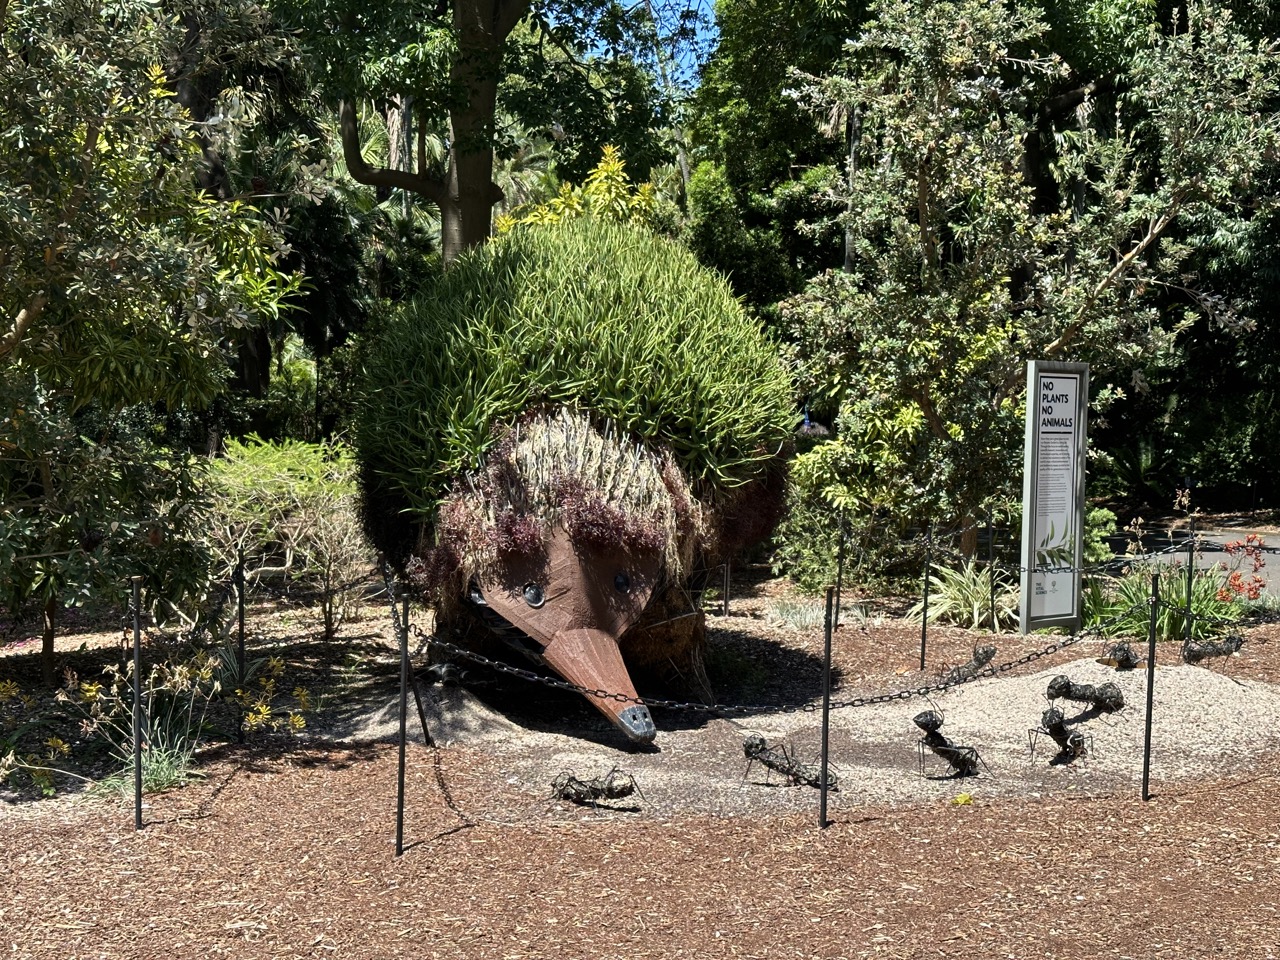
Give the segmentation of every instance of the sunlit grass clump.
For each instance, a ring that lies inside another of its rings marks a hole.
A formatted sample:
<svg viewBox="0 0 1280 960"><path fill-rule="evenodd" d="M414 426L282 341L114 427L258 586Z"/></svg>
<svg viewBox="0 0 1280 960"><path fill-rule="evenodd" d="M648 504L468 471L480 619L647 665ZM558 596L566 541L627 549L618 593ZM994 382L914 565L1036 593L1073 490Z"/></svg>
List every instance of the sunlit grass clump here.
<svg viewBox="0 0 1280 960"><path fill-rule="evenodd" d="M522 226L458 261L433 289L391 317L365 355L365 383L357 440L371 533L387 553L400 560L417 544L407 536L406 520L425 533L433 530L437 510L457 479L480 467L487 453L523 415L567 406L672 459L699 501L712 507L771 472L796 420L791 385L773 340L743 310L721 277L701 267L685 249L644 229L586 218L554 224Z"/></svg>

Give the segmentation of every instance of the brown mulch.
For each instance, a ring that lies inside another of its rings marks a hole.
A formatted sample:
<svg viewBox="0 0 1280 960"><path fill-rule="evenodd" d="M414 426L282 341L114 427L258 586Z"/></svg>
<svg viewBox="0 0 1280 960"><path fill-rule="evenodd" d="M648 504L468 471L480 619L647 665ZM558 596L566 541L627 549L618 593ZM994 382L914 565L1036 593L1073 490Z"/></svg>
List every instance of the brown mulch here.
<svg viewBox="0 0 1280 960"><path fill-rule="evenodd" d="M408 749L405 855L394 857L397 746L316 741L289 747L225 747L208 753L202 781L147 800L144 831L134 833L131 804L78 797L0 806L0 956L45 958L257 957L632 958L654 957L1267 958L1280 954L1280 806L1280 756L1265 756L1245 775L1155 785L1149 803L1130 792L1100 797L989 798L975 792L971 803L843 807L827 830L818 829L816 793L812 813L750 817L656 816L642 808L577 808L533 798L507 783L492 756L466 745ZM990 635L930 628L928 669L919 670L919 626L874 619L842 627L834 647L844 690L876 692L926 683ZM735 587L732 617L712 623L723 641L750 653L804 654L807 665L821 652L821 632L787 630L769 622L770 605L785 591L773 582L744 574ZM1237 678L1280 684L1280 626L1253 628L1240 655L1214 668ZM997 639L1001 663L1044 645L1046 637ZM378 683L392 678L381 662Z"/></svg>
<svg viewBox="0 0 1280 960"><path fill-rule="evenodd" d="M1194 786L1160 785L1150 803L1128 796L1084 803L1066 798L862 809L819 831L813 817L757 820L690 818L664 822L585 808L573 822L469 825L442 801L428 753L417 749L410 761L405 855L393 857L396 749L386 745L370 748L319 747L275 756L249 755L218 761L203 784L149 800L144 831L133 833L130 809L101 803L51 806L0 821L3 849L0 949L15 957L594 957L1272 957L1280 936L1275 896L1280 892L1280 814L1274 802L1280 763L1271 758L1247 778ZM467 774L475 758L451 748L440 756L458 810L491 805L504 785Z"/></svg>

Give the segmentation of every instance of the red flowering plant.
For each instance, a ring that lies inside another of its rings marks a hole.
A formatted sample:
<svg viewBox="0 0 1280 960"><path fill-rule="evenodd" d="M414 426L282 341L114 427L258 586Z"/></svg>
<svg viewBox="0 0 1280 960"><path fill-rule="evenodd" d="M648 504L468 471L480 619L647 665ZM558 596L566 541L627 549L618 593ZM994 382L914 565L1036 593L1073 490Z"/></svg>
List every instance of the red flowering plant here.
<svg viewBox="0 0 1280 960"><path fill-rule="evenodd" d="M1265 542L1259 534L1248 534L1245 539L1230 542L1223 548L1232 560L1222 562L1217 566L1227 575L1217 593L1218 599L1225 603L1259 600L1266 587L1266 580L1259 574L1266 566L1264 555ZM1248 567L1248 574L1242 569Z"/></svg>
<svg viewBox="0 0 1280 960"><path fill-rule="evenodd" d="M1147 637L1150 627L1151 574L1160 573L1164 579L1161 603L1157 614L1156 635L1159 640L1178 641L1189 635L1194 640L1211 640L1244 616L1247 604L1260 599L1267 583L1260 573L1265 567L1264 542L1256 533L1225 545L1227 560L1188 572L1183 559L1161 562L1153 556L1140 554L1143 533L1140 519L1127 528L1133 537L1129 552L1134 558L1120 577L1090 576L1085 593L1085 622L1094 626L1103 626L1107 637ZM1197 540L1195 553L1199 556L1202 544ZM1190 623L1186 622L1188 604L1190 608Z"/></svg>

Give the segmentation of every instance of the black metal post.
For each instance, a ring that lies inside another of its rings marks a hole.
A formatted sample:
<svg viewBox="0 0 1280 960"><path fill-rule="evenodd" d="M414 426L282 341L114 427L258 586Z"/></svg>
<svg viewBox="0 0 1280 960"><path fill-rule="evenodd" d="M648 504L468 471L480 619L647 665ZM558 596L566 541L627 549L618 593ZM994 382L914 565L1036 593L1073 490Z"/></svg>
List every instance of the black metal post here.
<svg viewBox="0 0 1280 960"><path fill-rule="evenodd" d="M826 594L823 683L823 694L821 744L821 774L819 824L820 829L825 829L829 824L827 815L829 752L829 724L832 650L834 589L829 587Z"/></svg>
<svg viewBox="0 0 1280 960"><path fill-rule="evenodd" d="M926 664L928 610L930 587L932 540L932 521L930 520L927 527L925 559L923 581L922 624L920 652L920 669L924 671Z"/></svg>
<svg viewBox="0 0 1280 960"><path fill-rule="evenodd" d="M723 597L722 616L729 617L731 564L727 558L724 564L723 581Z"/></svg>
<svg viewBox="0 0 1280 960"><path fill-rule="evenodd" d="M999 633L998 617L996 603L995 539L994 525L992 517L989 512L987 521L988 543L988 568L990 587L990 600L991 628L993 633Z"/></svg>
<svg viewBox="0 0 1280 960"><path fill-rule="evenodd" d="M397 803L395 848L397 857L403 855L404 809L406 758L406 743L407 697L409 666L408 643L408 597L403 600L403 615L395 624L399 640L401 673L400 678L399 713L399 741L397 787ZM393 594L390 598L394 616L395 610L395 598Z"/></svg>
<svg viewBox="0 0 1280 960"><path fill-rule="evenodd" d="M245 639L245 607L246 603L245 568L243 549L238 550L236 571L238 636L237 645L237 682L240 693L238 712L239 716L237 734L237 742L243 744L245 740L244 714L243 699L247 691Z"/></svg>
<svg viewBox="0 0 1280 960"><path fill-rule="evenodd" d="M409 676L410 689L414 696L415 704L423 734L424 742L427 747L434 747L435 743L429 728L422 697L416 677L411 668Z"/></svg>
<svg viewBox="0 0 1280 960"><path fill-rule="evenodd" d="M1146 705L1141 799L1145 801L1150 799L1149 785L1155 669L1158 608L1160 604L1159 593L1159 573L1152 575L1150 606L1150 617L1148 641Z"/></svg>
<svg viewBox="0 0 1280 960"><path fill-rule="evenodd" d="M838 545L837 568L837 574L835 589L833 630L838 630L840 623L841 597L846 551L847 525L845 516L842 512L840 524L840 537Z"/></svg>
<svg viewBox="0 0 1280 960"><path fill-rule="evenodd" d="M142 739L140 671L141 667L140 648L140 590L142 577L134 575L131 579L133 625L133 710L132 723L134 786L135 830L139 831L143 828L142 811L142 756L141 745Z"/></svg>
<svg viewBox="0 0 1280 960"><path fill-rule="evenodd" d="M1186 611L1184 627L1184 643L1191 640L1193 622L1192 618L1195 565L1195 544L1194 523L1192 523L1191 534L1188 545L1186 589Z"/></svg>

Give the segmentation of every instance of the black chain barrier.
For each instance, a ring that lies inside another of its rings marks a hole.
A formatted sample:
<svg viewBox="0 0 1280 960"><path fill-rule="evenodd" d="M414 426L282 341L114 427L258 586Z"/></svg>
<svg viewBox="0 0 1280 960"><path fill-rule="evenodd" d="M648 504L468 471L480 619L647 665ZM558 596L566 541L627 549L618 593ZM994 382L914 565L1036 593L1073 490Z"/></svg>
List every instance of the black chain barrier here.
<svg viewBox="0 0 1280 960"><path fill-rule="evenodd" d="M602 689L593 689L494 659L426 633L414 624L407 628L421 639L415 657L429 645L445 653L498 672L541 685L598 699L663 709L691 711L726 716L766 713L814 713L820 709L820 703L741 705L641 698ZM1012 670L1092 638L1103 639L1108 628L1121 622L1135 611L1149 609L1145 600L1107 620L1011 661L962 676L951 675L935 683L893 692L831 702L831 710L874 705L928 696ZM396 629L400 629L397 614L393 613Z"/></svg>
<svg viewBox="0 0 1280 960"><path fill-rule="evenodd" d="M1248 622L1245 618L1234 618L1211 616L1193 613L1183 604L1167 601L1161 598L1155 602L1158 608L1173 612L1192 622L1228 627L1243 626Z"/></svg>
<svg viewBox="0 0 1280 960"><path fill-rule="evenodd" d="M1185 553L1188 548L1200 542L1199 538L1191 537L1158 550L1138 555L1117 555L1099 563L1078 567L1041 565L1029 568L1021 565L997 560L978 561L985 567L998 569L1003 572L1020 575L1027 572L1050 574L1079 573L1083 574L1102 573L1146 562L1177 553ZM959 551L940 546L935 542L931 547L933 555L966 563L975 561L974 557L967 556Z"/></svg>

